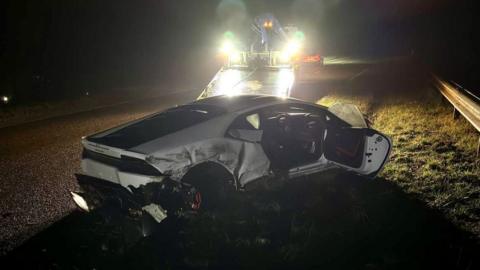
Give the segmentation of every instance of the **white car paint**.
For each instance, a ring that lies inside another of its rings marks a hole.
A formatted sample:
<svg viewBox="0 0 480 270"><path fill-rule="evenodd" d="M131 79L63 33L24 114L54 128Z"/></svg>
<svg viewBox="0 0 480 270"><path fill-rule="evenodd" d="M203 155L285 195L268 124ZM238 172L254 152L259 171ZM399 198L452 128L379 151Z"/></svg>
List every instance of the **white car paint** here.
<svg viewBox="0 0 480 270"><path fill-rule="evenodd" d="M201 100L191 104L209 104L223 107L227 110L225 114L142 144L129 149L121 149L89 141L89 137L83 139L82 143L86 149L112 157L129 156L144 160L153 166L161 173L173 180L180 181L190 168L205 162L213 162L219 164L231 172L234 177L237 188L242 187L246 184L259 178L271 175L270 162L260 143L239 140L226 137L225 135L230 124L241 114L277 104L307 104L311 106L317 105L294 99L284 99L266 96L246 96L239 102L235 102L238 97L218 97ZM289 176L293 177L321 171L336 167L343 168L364 175L376 174L383 166L389 154L391 143L389 138L379 133L366 138L365 150L369 155L365 155L360 168L354 168L328 160L323 154L316 162L295 168L289 170ZM116 168L90 159L84 159L81 164L84 174L119 184L125 187L137 187L153 182L161 182L164 177L158 177L134 174L120 171ZM91 138L102 137L141 120L139 120L91 136ZM316 106L322 109L326 111L326 107Z"/></svg>
<svg viewBox="0 0 480 270"><path fill-rule="evenodd" d="M149 183L156 182L160 183L166 177L160 176L149 176L119 171L116 167L110 166L87 158L81 160L81 167L82 171L85 175L105 180L114 183L119 184L124 187L130 190L130 186L137 188L141 186Z"/></svg>

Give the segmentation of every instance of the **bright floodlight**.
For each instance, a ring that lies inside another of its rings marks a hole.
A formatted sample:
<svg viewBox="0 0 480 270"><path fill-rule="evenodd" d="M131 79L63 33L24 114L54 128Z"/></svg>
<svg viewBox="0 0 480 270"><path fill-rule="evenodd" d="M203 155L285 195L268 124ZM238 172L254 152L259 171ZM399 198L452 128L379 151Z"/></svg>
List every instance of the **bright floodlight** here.
<svg viewBox="0 0 480 270"><path fill-rule="evenodd" d="M221 52L227 55L229 55L234 51L234 47L232 42L229 40L225 40L222 45L220 49Z"/></svg>
<svg viewBox="0 0 480 270"><path fill-rule="evenodd" d="M286 48L285 47L286 52L287 52L292 55L299 52L301 45L299 41L293 40L289 42L288 41Z"/></svg>
<svg viewBox="0 0 480 270"><path fill-rule="evenodd" d="M4 103L8 103L9 102L9 98L7 96L3 96L2 99L2 100Z"/></svg>
<svg viewBox="0 0 480 270"><path fill-rule="evenodd" d="M301 44L299 41L295 40L292 40L288 42L285 47L281 54L281 60L285 62L290 60L290 58L299 52L301 48Z"/></svg>

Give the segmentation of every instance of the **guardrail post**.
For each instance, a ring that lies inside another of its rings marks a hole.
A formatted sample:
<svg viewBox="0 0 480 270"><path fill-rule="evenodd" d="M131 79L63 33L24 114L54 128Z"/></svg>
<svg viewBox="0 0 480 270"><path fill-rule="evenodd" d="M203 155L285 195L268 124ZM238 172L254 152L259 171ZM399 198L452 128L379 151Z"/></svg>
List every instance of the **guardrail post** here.
<svg viewBox="0 0 480 270"><path fill-rule="evenodd" d="M476 156L479 157L480 153L480 135L479 138L477 146L477 151Z"/></svg>
<svg viewBox="0 0 480 270"><path fill-rule="evenodd" d="M457 119L459 115L459 114L458 110L454 107L453 108L453 119Z"/></svg>

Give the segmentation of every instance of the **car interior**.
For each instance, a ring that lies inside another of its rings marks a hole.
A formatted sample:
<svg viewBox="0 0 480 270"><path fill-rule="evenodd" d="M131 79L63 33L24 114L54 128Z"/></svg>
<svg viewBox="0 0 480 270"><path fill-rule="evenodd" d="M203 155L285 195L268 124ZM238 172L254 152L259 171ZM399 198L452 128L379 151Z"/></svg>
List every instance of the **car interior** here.
<svg viewBox="0 0 480 270"><path fill-rule="evenodd" d="M322 143L325 126L325 116L318 110L297 106L278 105L266 108L240 116L232 125L229 129L247 129L262 130L263 134L260 142L271 162L271 169L279 171L284 171L294 167L315 162L323 154Z"/></svg>
<svg viewBox="0 0 480 270"><path fill-rule="evenodd" d="M362 165L365 136L363 129L352 128L331 115L311 106L295 105L276 105L243 115L237 118L231 126L229 130L259 130L263 132L260 142L271 162L271 168L275 171L286 171L292 168L313 163L319 159L323 153L330 160L352 167L357 168Z"/></svg>

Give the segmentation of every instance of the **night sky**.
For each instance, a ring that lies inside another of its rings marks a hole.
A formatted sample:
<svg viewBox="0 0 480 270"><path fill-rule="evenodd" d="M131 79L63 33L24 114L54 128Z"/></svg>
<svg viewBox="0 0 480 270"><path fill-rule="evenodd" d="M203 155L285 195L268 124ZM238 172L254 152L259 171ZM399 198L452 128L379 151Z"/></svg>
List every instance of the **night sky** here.
<svg viewBox="0 0 480 270"><path fill-rule="evenodd" d="M476 75L480 69L478 62L479 34L474 1L427 0L423 1L407 0L360 0L356 1L338 0L262 0L258 1L222 0L185 0L171 1L149 0L137 1L115 0L14 0L0 3L0 94L15 95L18 100L27 102L31 100L79 96L86 88L107 91L115 88L160 85L175 87L179 81L193 82L212 75L219 63L215 56L222 33L227 30L240 33L246 29L251 18L263 12L273 12L283 24L295 24L305 31L309 48L327 55L346 55L375 57L412 55L432 66L434 70L471 88L480 88L480 83Z"/></svg>

